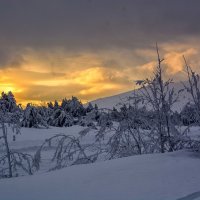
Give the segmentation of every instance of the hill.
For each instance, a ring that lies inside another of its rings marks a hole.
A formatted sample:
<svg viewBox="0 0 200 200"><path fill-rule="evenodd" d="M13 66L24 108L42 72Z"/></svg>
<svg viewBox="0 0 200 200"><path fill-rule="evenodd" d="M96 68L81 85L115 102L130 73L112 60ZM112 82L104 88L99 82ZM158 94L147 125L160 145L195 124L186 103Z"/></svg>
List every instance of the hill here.
<svg viewBox="0 0 200 200"><path fill-rule="evenodd" d="M92 101L90 102L94 105L95 104L97 104L99 108L106 108L111 109L114 107L119 108L124 104L128 105L130 102L131 104L130 97L132 97L136 94L141 94L142 90L143 89L137 89L135 90L134 90L108 97L102 98ZM174 104L173 109L175 111L180 112L185 105L189 102L191 102L191 97L188 93L184 88L183 83L179 82L176 82L170 85L171 89L173 86L176 95L177 95L179 90L184 89L179 95L178 101Z"/></svg>

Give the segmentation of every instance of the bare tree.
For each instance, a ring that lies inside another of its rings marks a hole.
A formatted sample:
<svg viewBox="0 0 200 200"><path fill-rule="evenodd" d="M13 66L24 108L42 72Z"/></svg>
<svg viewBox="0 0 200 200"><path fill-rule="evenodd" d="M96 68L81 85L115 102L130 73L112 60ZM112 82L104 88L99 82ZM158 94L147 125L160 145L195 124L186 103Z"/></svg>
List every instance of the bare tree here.
<svg viewBox="0 0 200 200"><path fill-rule="evenodd" d="M160 153L164 153L166 149L166 147L168 151L173 151L174 149L174 134L178 134L178 131L174 125L171 120L172 108L173 104L178 100L178 94L175 94L174 89L172 86L173 80L171 79L166 80L168 81L164 81L163 75L163 71L162 62L165 60L160 58L159 50L157 45L156 44L157 60L157 64L158 62L156 69L152 78L138 81L135 83L142 86L141 92L145 102L148 104L155 114L155 119L152 125L152 127L151 131L158 135L160 147ZM166 144L167 146L168 144L169 148L167 148Z"/></svg>
<svg viewBox="0 0 200 200"><path fill-rule="evenodd" d="M184 87L190 95L191 95L192 99L195 109L194 109L197 119L197 123L200 123L200 88L199 90L200 83L200 79L199 74L198 74L195 72L193 70L188 64L185 57L183 56L184 61L185 63L186 71L188 79L188 85L187 85L183 83Z"/></svg>
<svg viewBox="0 0 200 200"><path fill-rule="evenodd" d="M82 145L80 141L81 137L84 137L90 130L90 128L87 128L80 132L79 131L80 137L76 137L68 135L62 134L58 134L50 138L45 140L43 144L40 147L35 154L34 158L33 165L36 170L39 170L42 160L42 153L46 148L50 148L55 151L54 152L51 158L51 166L53 163L53 167L52 167L48 170L54 170L73 165L82 164L92 163L96 161L101 150L97 148L92 144L88 145Z"/></svg>

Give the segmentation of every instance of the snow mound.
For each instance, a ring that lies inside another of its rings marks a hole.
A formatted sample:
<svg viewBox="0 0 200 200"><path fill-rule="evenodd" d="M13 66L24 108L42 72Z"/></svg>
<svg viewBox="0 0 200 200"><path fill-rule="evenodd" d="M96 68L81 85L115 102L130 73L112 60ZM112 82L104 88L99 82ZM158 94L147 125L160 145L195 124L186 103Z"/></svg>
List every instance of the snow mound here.
<svg viewBox="0 0 200 200"><path fill-rule="evenodd" d="M48 173L38 175L21 177L10 179L5 179L0 181L0 192L2 200L42 200L46 199L51 200L123 200L176 200L186 196L190 197L195 194L197 199L198 197L200 189L200 175L199 171L200 161L196 154L184 151L170 153L137 156L119 159L87 165L79 165Z"/></svg>

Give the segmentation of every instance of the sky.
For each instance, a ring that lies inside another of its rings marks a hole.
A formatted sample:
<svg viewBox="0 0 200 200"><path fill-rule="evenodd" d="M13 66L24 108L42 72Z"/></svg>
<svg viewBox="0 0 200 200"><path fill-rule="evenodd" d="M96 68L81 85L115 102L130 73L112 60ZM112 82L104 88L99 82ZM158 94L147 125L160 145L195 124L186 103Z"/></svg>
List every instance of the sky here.
<svg viewBox="0 0 200 200"><path fill-rule="evenodd" d="M134 83L135 80L146 78L151 75L156 65L156 56L155 45L158 43L160 53L164 59L164 69L166 77L173 76L176 81L185 78L184 65L182 57L184 54L189 64L197 71L200 63L199 54L200 56L200 0L194 0L82 0L0 0L0 91L12 91L18 102L24 104L28 102L38 103L52 101L56 99L60 100L65 97L77 96L84 102L132 90L136 87Z"/></svg>

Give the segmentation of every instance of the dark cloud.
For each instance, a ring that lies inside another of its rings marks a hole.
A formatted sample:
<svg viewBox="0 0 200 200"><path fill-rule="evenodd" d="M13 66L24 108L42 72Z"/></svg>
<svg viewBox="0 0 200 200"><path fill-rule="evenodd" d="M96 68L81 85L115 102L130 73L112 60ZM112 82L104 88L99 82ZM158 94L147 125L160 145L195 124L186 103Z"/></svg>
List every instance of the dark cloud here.
<svg viewBox="0 0 200 200"><path fill-rule="evenodd" d="M156 41L176 40L186 36L197 35L200 33L200 27L197 22L200 17L199 9L200 5L200 0L187 1L189 0L100 0L45 0L36 0L32 1L22 0L17 1L7 0L0 1L0 25L1 29L0 36L0 40L3 46L28 46L35 47L64 46L69 49L78 48L84 49L89 48L93 49L106 48L113 46L132 48L136 46L148 46Z"/></svg>
<svg viewBox="0 0 200 200"><path fill-rule="evenodd" d="M0 45L0 68L4 68L9 66L10 67L20 67L24 62L25 64L25 61L23 57L23 53L22 49L18 48L13 48L6 46L8 47L1 47Z"/></svg>

